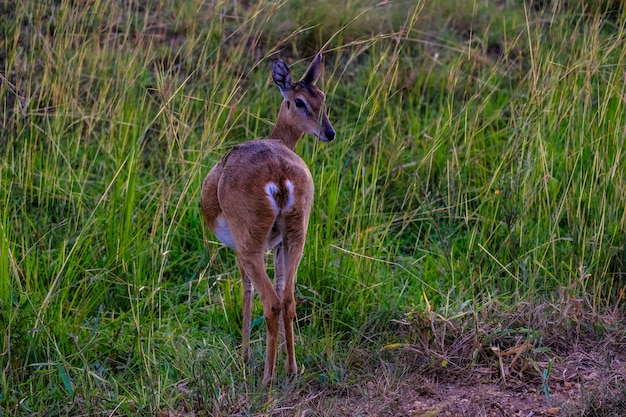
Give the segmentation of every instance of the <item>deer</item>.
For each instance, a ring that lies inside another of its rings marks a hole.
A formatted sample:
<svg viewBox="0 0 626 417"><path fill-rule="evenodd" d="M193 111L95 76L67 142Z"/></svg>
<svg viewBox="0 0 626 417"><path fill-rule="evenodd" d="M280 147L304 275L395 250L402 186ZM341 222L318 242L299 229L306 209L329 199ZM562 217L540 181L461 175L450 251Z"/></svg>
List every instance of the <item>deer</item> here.
<svg viewBox="0 0 626 417"><path fill-rule="evenodd" d="M228 150L208 174L202 185L201 202L204 220L217 239L228 247L235 249L242 282L243 304L242 349L243 360L249 363L252 304L254 289L259 293L266 325L266 350L263 383L268 385L274 377L279 333L286 355L285 373L289 377L296 377L298 370L295 356L293 323L296 312L294 293L297 270L303 254L308 224L314 193L314 186L311 173L304 160L293 151L298 141L306 132L324 142L331 142L335 137L335 132L328 118L325 102L325 95L316 85L322 70L322 54L318 53L300 80L293 83L289 67L280 59L273 62L272 77L283 98L274 127L269 136L241 143ZM264 253L273 250L274 274L273 286L266 271Z"/></svg>

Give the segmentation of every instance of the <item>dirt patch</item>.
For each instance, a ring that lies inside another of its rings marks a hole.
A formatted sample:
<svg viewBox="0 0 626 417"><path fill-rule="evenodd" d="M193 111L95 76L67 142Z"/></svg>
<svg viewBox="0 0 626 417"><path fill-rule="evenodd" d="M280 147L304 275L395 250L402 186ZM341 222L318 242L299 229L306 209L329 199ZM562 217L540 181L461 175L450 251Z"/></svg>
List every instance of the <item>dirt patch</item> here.
<svg viewBox="0 0 626 417"><path fill-rule="evenodd" d="M285 407L274 415L319 416L348 416L352 417L369 416L389 417L410 416L423 417L446 416L488 416L492 417L509 416L626 416L626 350L607 350L604 345L601 349L605 355L601 358L595 350L578 349L556 361L547 382L547 390L541 382L523 382L513 377L506 383L486 380L479 375L471 375L458 379L447 377L442 373L432 374L415 369L405 372L394 371L388 363L373 369L369 376L364 376L361 383L351 384L345 391L313 390L299 397L292 406Z"/></svg>
<svg viewBox="0 0 626 417"><path fill-rule="evenodd" d="M519 392L503 389L499 386L480 384L462 386L457 384L446 384L428 388L437 390L427 397L417 396L415 400L409 399L409 403L404 406L407 415L416 416L442 415L459 416L517 416L540 415L559 415L560 407L547 403L542 395L526 390Z"/></svg>
<svg viewBox="0 0 626 417"><path fill-rule="evenodd" d="M626 327L623 319L607 318L603 320L570 322L571 327L544 319L544 326L533 332L522 331L512 320L506 328L487 328L468 317L465 322L446 320L423 320L422 326L413 321L413 343L385 346L378 356L357 359L355 368L360 369L351 382L336 390L310 386L305 395L301 390L297 399L289 401L294 406L284 408L277 415L316 416L371 416L388 417L411 416L425 417L444 416L525 416L586 416L626 416ZM541 308L544 318L549 318L549 309Z"/></svg>

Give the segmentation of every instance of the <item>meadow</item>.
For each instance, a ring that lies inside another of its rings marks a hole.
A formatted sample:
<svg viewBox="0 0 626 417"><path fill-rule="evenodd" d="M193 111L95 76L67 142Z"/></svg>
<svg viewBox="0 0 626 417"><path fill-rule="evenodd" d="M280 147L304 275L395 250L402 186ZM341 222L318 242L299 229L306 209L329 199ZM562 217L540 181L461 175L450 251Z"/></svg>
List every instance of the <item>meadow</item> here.
<svg viewBox="0 0 626 417"><path fill-rule="evenodd" d="M400 379L412 372L449 378L478 376L494 383L515 379L550 397L552 371L568 349L586 340L596 344L610 338L616 362L626 350L626 38L625 7L618 1L402 0L282 1L49 0L0 2L0 360L0 416L110 415L351 415L313 402L332 396L347 398L382 369ZM220 244L203 224L199 202L202 179L232 145L269 134L282 98L270 78L271 61L281 57L298 77L318 50L324 52L324 72L318 85L325 93L337 140L323 144L306 135L295 150L309 165L316 187L305 252L298 272L296 350L300 373L296 381L285 381L280 357L275 387L261 385L265 327L258 297L254 307L252 362L244 366L240 356L241 284L234 252ZM607 382L597 394L622 398L610 408L617 416L626 409L626 382L623 375ZM586 398L571 415L590 409L595 398ZM513 348L517 358L496 354Z"/></svg>

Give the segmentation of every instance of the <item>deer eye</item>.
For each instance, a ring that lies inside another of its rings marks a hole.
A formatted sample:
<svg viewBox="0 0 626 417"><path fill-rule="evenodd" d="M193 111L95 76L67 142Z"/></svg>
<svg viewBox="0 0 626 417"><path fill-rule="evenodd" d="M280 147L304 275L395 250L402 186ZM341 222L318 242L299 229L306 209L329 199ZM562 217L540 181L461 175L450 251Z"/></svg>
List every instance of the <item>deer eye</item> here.
<svg viewBox="0 0 626 417"><path fill-rule="evenodd" d="M295 99L295 104L297 108L304 108L305 106L305 105L304 101L298 98Z"/></svg>

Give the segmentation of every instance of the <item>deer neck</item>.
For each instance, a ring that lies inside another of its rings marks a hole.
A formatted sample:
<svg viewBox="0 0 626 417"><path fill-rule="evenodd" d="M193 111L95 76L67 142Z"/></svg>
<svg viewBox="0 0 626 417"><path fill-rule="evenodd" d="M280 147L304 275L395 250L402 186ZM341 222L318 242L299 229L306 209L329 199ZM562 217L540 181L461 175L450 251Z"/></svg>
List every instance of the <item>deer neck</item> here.
<svg viewBox="0 0 626 417"><path fill-rule="evenodd" d="M282 140L289 149L294 150L297 142L303 135L304 132L299 128L290 124L288 120L286 105L286 101L283 101L280 108L278 116L273 129L269 137L271 139Z"/></svg>

